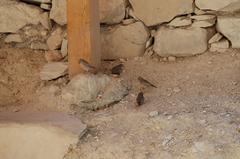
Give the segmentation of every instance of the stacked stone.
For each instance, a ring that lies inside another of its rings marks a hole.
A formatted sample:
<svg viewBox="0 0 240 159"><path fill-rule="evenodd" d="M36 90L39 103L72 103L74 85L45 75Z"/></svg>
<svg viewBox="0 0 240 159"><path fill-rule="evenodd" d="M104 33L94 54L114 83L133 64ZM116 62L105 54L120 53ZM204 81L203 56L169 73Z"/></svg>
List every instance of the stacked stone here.
<svg viewBox="0 0 240 159"><path fill-rule="evenodd" d="M230 47L235 48L240 48L240 19L238 15L240 8L240 0L167 0L152 0L148 1L144 0L99 0L100 4L101 38L102 48L102 59L128 58L143 55L144 53L152 55L154 53L162 57L182 57L191 56L204 53L208 50L220 52L225 51ZM14 44L17 47L27 47L46 51L46 58L50 61L58 60L67 56L67 38L66 27L67 23L66 12L66 0L22 0L22 2L17 1L1 0L0 5L0 27L1 39L8 43Z"/></svg>

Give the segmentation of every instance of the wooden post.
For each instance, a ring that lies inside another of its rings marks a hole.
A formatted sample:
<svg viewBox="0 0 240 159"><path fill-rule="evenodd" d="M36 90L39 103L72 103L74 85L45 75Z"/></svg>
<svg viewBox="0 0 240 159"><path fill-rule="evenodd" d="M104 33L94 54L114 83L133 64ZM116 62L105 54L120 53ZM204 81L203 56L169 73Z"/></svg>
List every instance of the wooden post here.
<svg viewBox="0 0 240 159"><path fill-rule="evenodd" d="M99 11L99 7L98 0L67 0L67 4L68 32L68 54L69 68L69 72L70 78L82 72L82 70L79 64L79 58L84 59L94 66L99 67L101 59L100 50L100 32Z"/></svg>

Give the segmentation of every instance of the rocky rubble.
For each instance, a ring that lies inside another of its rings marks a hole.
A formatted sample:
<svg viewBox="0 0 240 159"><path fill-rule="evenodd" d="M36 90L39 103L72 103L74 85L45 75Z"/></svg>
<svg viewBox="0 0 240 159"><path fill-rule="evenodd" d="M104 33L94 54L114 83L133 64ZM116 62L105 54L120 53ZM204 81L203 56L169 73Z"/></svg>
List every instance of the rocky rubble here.
<svg viewBox="0 0 240 159"><path fill-rule="evenodd" d="M226 49L230 47L236 48L240 48L239 42L240 32L240 22L238 12L240 8L240 0L180 0L167 0L152 0L147 2L143 0L99 0L100 6L100 13L102 50L101 50L103 59L128 58L142 55L146 52L151 52L151 55L155 53L159 56L164 57L172 56L173 57L191 56L203 53L209 49L212 51L219 51L218 47ZM66 27L67 23L66 12L66 0L20 0L22 1L13 0L9 1L3 0L0 3L0 32L2 35L0 40L16 47L25 47L33 49L58 51L61 52L63 57L67 57L67 38ZM216 40L212 39L215 33L224 37ZM209 40L214 42L208 42Z"/></svg>

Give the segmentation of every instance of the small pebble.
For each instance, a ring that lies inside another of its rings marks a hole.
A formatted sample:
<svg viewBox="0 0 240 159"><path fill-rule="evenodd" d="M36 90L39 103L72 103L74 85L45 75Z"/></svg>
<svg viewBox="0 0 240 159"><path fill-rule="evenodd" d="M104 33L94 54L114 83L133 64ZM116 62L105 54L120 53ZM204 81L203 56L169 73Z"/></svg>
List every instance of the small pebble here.
<svg viewBox="0 0 240 159"><path fill-rule="evenodd" d="M173 92L177 93L181 92L181 89L179 87L175 87L174 89L173 87Z"/></svg>
<svg viewBox="0 0 240 159"><path fill-rule="evenodd" d="M157 111L153 111L149 113L149 117L153 117L151 118L158 116L159 114L159 112Z"/></svg>

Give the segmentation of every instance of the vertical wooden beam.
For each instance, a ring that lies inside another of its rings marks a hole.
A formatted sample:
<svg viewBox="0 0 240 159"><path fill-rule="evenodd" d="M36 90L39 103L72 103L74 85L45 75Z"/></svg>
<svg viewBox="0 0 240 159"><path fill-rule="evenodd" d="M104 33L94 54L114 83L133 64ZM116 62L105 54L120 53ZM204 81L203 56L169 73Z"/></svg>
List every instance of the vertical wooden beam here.
<svg viewBox="0 0 240 159"><path fill-rule="evenodd" d="M99 7L98 0L68 0L67 3L68 33L68 51L69 69L69 73L70 77L71 77L82 72L82 70L79 64L79 58L84 59L94 66L99 67L101 59L100 50L100 32L99 11Z"/></svg>

